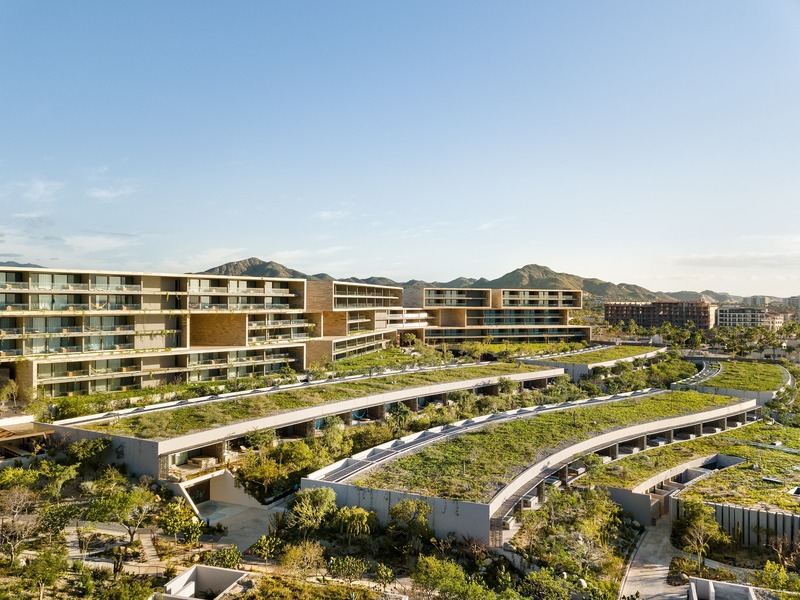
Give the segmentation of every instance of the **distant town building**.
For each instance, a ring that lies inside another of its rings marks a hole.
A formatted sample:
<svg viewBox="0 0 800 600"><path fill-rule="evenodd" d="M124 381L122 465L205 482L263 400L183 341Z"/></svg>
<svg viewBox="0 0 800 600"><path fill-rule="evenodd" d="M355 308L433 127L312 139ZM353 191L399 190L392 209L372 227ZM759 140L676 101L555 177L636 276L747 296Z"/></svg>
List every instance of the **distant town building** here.
<svg viewBox="0 0 800 600"><path fill-rule="evenodd" d="M792 308L796 309L800 309L800 296L793 296L786 299L786 305Z"/></svg>
<svg viewBox="0 0 800 600"><path fill-rule="evenodd" d="M747 306L752 306L761 307L769 305L773 300L771 296L758 295L743 298L743 304Z"/></svg>
<svg viewBox="0 0 800 600"><path fill-rule="evenodd" d="M780 328L789 320L791 315L788 313L776 311L771 311L766 308L747 306L724 306L719 308L717 323L719 327L734 327L741 326L747 328L761 326L774 331Z"/></svg>
<svg viewBox="0 0 800 600"><path fill-rule="evenodd" d="M734 327L741 326L746 328L764 325L767 315L767 309L754 306L721 306L718 311L717 325L721 327Z"/></svg>
<svg viewBox="0 0 800 600"><path fill-rule="evenodd" d="M667 323L677 327L684 327L690 320L700 329L710 329L715 325L717 305L702 301L673 301L629 302L608 302L604 303L605 321L611 324L622 322L627 323L632 320L638 325L644 327L659 327Z"/></svg>

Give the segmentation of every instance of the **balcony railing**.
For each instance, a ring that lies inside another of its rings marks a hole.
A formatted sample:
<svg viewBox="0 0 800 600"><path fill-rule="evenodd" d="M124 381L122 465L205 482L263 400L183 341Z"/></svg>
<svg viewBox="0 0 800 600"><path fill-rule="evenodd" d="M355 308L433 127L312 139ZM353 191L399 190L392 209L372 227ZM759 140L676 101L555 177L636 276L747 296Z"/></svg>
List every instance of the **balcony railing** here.
<svg viewBox="0 0 800 600"><path fill-rule="evenodd" d="M0 290L25 290L29 289L29 282L2 282L0 285Z"/></svg>
<svg viewBox="0 0 800 600"><path fill-rule="evenodd" d="M47 380L77 377L91 375L91 370L75 370L73 371L63 371L47 373L45 372L39 373L38 378L41 380Z"/></svg>
<svg viewBox="0 0 800 600"><path fill-rule="evenodd" d="M92 283L90 287L91 291L127 292L142 292L142 286L137 284L102 284Z"/></svg>
<svg viewBox="0 0 800 600"><path fill-rule="evenodd" d="M290 289L276 288L266 288L265 293L266 295L275 296L292 296L294 295Z"/></svg>
<svg viewBox="0 0 800 600"><path fill-rule="evenodd" d="M29 309L27 304L15 303L0 303L0 310L5 310L9 311L16 310L27 310Z"/></svg>
<svg viewBox="0 0 800 600"><path fill-rule="evenodd" d="M190 286L187 292L194 294L213 294L228 293L228 287L196 287Z"/></svg>
<svg viewBox="0 0 800 600"><path fill-rule="evenodd" d="M22 333L22 329L20 328L0 328L0 334L3 335L17 335Z"/></svg>
<svg viewBox="0 0 800 600"><path fill-rule="evenodd" d="M220 310L229 308L227 303L207 303L199 302L195 303L191 302L187 305L191 309L214 310Z"/></svg>
<svg viewBox="0 0 800 600"><path fill-rule="evenodd" d="M88 284L80 283L45 283L33 282L29 284L31 290L58 291L67 291L71 290L80 291L87 291L89 288Z"/></svg>
<svg viewBox="0 0 800 600"><path fill-rule="evenodd" d="M0 350L0 356L18 356L22 355L22 350L20 349L3 349L5 350Z"/></svg>
<svg viewBox="0 0 800 600"><path fill-rule="evenodd" d="M266 328L267 324L266 321L252 321L248 322L248 328L251 329L261 329Z"/></svg>

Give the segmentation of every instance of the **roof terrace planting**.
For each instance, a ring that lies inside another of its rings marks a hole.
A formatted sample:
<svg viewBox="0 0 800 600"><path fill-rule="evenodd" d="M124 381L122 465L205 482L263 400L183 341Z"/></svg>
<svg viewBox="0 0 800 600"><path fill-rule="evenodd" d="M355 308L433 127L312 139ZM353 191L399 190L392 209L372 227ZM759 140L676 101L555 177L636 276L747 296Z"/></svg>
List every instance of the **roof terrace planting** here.
<svg viewBox="0 0 800 600"><path fill-rule="evenodd" d="M559 357L554 357L548 360L564 363L585 364L593 364L633 357L653 352L660 348L657 346L612 346L592 351L589 351L567 356Z"/></svg>
<svg viewBox="0 0 800 600"><path fill-rule="evenodd" d="M226 400L132 416L86 425L81 428L112 434L126 435L146 439L167 439L235 423L255 419L284 411L316 406L338 401L365 397L386 392L487 377L493 377L545 370L544 367L514 363L494 363L486 365L433 370L391 375L340 383L327 383Z"/></svg>
<svg viewBox="0 0 800 600"><path fill-rule="evenodd" d="M722 364L722 373L702 383L703 386L761 392L765 391L776 390L782 387L784 372L780 366L773 364L757 362L726 361Z"/></svg>
<svg viewBox="0 0 800 600"><path fill-rule="evenodd" d="M800 484L800 429L758 422L739 429L727 431L701 438L652 449L615 461L581 477L577 482L581 484L632 489L661 473L698 458L718 454L722 454L744 458L745 462L714 473L686 488L680 495L685 498L694 498L709 502L726 503L753 508L775 508L796 513L800 511L800 498L788 492Z"/></svg>
<svg viewBox="0 0 800 600"><path fill-rule="evenodd" d="M457 500L488 503L494 495L528 467L561 449L601 434L632 425L699 412L740 402L734 398L690 391L686 392L671 392L629 400L623 400L599 406L578 407L502 424L489 425L479 431L466 433L453 439L426 447L419 452L382 465L350 483L358 486L394 490Z"/></svg>

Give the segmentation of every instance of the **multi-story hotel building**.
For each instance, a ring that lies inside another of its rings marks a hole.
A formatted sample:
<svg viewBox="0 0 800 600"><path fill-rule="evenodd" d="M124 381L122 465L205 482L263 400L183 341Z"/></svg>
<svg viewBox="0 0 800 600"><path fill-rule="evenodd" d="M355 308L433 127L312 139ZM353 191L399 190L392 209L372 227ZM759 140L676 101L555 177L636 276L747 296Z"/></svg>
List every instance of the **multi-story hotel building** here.
<svg viewBox="0 0 800 600"><path fill-rule="evenodd" d="M299 371L305 367L305 343L315 323L306 317L306 280L118 272L4 268L0 270L0 366L21 385L51 397L149 387L176 381L213 381L270 374L288 364Z"/></svg>
<svg viewBox="0 0 800 600"><path fill-rule="evenodd" d="M207 275L64 270L1 267L0 272L0 379L15 378L20 387L50 397L146 388L174 382L209 382L268 375L288 366L302 372L313 361L336 360L386 347L406 330L431 344L492 340L516 342L588 341L590 327L569 325L569 309L581 308L582 292L558 290L511 290L427 288L407 291L404 304L404 288L339 281L309 281L300 279Z"/></svg>
<svg viewBox="0 0 800 600"><path fill-rule="evenodd" d="M422 332L424 341L432 345L449 344L477 341L512 342L530 343L564 341L589 341L590 327L569 325L569 310L582 308L582 291L572 290L492 289L466 288L424 288L407 290L406 301L407 306L421 306L428 316L428 326Z"/></svg>
<svg viewBox="0 0 800 600"><path fill-rule="evenodd" d="M710 329L715 326L717 305L701 301L682 301L673 300L669 301L635 302L605 302L604 307L605 319L607 323L612 324L623 322L627 323L632 320L641 327L659 327L667 323L677 327L685 327L690 320L700 329Z"/></svg>

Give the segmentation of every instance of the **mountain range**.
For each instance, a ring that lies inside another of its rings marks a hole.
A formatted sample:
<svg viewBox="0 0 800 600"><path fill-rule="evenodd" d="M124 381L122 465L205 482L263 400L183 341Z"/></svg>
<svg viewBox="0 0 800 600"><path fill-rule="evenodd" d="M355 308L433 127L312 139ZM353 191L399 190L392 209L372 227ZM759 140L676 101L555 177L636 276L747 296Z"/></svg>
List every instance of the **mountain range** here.
<svg viewBox="0 0 800 600"><path fill-rule="evenodd" d="M514 270L496 279L460 277L448 282L430 282L415 280L400 282L384 277L370 277L363 279L352 277L339 280L352 282L413 288L425 287L482 288L578 289L583 290L588 299L597 301L610 300L644 301L657 300L704 300L716 303L739 302L743 297L707 290L700 292L687 291L671 292L654 292L637 285L624 283L616 284L595 278L588 278L566 273L558 273L545 266L530 264ZM231 262L207 270L203 274L216 275L303 278L313 280L334 280L332 276L322 273L308 275L273 261L264 261L255 257Z"/></svg>

